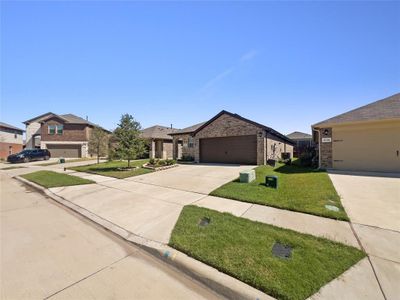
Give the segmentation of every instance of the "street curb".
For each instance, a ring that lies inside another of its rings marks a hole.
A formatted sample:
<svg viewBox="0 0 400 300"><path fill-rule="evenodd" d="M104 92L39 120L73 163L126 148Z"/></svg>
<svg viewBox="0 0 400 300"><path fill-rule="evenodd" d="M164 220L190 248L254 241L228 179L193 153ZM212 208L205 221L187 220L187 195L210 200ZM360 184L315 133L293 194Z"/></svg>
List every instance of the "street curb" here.
<svg viewBox="0 0 400 300"><path fill-rule="evenodd" d="M251 299L255 300L268 299L274 299L274 298L254 288L199 261L194 259L183 253L167 245L137 235L117 225L112 223L81 207L55 194L48 189L25 179L19 176L14 176L15 179L36 189L50 198L68 208L101 226L107 230L112 232L127 241L134 244L162 261L171 265L191 278L203 284L218 294L229 299Z"/></svg>

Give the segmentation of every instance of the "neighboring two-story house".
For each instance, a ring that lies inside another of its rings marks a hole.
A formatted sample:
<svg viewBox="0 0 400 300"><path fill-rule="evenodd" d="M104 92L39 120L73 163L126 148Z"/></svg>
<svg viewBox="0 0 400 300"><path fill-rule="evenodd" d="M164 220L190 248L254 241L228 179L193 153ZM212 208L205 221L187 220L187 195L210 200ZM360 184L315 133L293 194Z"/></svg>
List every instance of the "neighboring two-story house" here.
<svg viewBox="0 0 400 300"><path fill-rule="evenodd" d="M8 156L22 151L23 147L23 130L11 125L6 123L0 122L0 158L4 159Z"/></svg>
<svg viewBox="0 0 400 300"><path fill-rule="evenodd" d="M37 148L48 149L53 157L77 158L89 156L88 145L92 128L99 126L92 123L87 120L72 114L68 114L58 115L50 112L23 122L26 126L26 149Z"/></svg>

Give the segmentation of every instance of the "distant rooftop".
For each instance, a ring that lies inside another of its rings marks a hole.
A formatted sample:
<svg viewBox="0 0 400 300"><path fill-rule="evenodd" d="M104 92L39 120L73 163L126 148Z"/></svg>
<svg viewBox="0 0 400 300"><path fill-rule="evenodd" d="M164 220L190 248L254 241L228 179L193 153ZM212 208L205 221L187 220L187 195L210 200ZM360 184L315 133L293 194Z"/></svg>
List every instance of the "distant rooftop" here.
<svg viewBox="0 0 400 300"><path fill-rule="evenodd" d="M330 124L335 124L352 122L371 121L378 120L395 119L400 118L400 93L391 96L377 101L336 116L315 124L312 126L322 126Z"/></svg>
<svg viewBox="0 0 400 300"><path fill-rule="evenodd" d="M308 139L312 139L312 135L310 134L296 131L294 132L293 132L285 136L288 137L290 139L295 140Z"/></svg>
<svg viewBox="0 0 400 300"><path fill-rule="evenodd" d="M201 123L200 123L193 125L189 127L184 128L176 131L171 134L172 135L180 134L184 134L191 133L195 131L207 122L203 122Z"/></svg>
<svg viewBox="0 0 400 300"><path fill-rule="evenodd" d="M63 120L67 123L76 124L86 124L95 127L103 128L102 127L85 119L80 117L73 114L58 114L60 115L51 112L47 112L49 113L46 113L36 117L23 122L23 123L27 125L32 122L43 122L48 119L52 117L55 117Z"/></svg>
<svg viewBox="0 0 400 300"><path fill-rule="evenodd" d="M163 139L165 139L172 140L172 136L168 135L175 132L179 130L174 128L158 125L154 125L154 126L143 129L141 135L144 138Z"/></svg>
<svg viewBox="0 0 400 300"><path fill-rule="evenodd" d="M19 131L24 132L24 130L9 124L2 122L0 122L0 127L2 127L10 129Z"/></svg>

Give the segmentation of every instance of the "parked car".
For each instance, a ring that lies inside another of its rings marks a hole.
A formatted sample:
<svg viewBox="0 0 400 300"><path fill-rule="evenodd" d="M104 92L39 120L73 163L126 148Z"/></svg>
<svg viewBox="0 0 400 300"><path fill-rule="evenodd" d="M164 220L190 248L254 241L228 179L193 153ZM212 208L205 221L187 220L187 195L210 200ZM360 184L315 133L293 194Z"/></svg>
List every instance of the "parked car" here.
<svg viewBox="0 0 400 300"><path fill-rule="evenodd" d="M11 163L24 162L28 162L38 160L48 160L51 156L50 152L46 149L27 149L15 154L11 155L7 157L7 161Z"/></svg>

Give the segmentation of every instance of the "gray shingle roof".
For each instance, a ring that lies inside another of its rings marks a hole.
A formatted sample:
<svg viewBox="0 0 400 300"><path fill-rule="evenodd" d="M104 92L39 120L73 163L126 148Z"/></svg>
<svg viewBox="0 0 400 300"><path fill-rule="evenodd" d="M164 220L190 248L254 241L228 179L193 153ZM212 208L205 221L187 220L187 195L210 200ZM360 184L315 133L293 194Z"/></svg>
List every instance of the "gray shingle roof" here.
<svg viewBox="0 0 400 300"><path fill-rule="evenodd" d="M10 129L16 130L19 131L24 132L24 130L16 127L12 125L2 122L0 122L0 127L4 127Z"/></svg>
<svg viewBox="0 0 400 300"><path fill-rule="evenodd" d="M195 131L204 124L207 122L203 122L201 123L200 123L193 125L189 127L184 128L176 131L170 134L173 135L180 134L184 134L191 133Z"/></svg>
<svg viewBox="0 0 400 300"><path fill-rule="evenodd" d="M165 139L172 140L172 138L169 134L176 132L178 129L157 125L154 125L154 126L143 129L142 132L141 136L144 138L161 139Z"/></svg>
<svg viewBox="0 0 400 300"><path fill-rule="evenodd" d="M377 101L355 109L328 119L318 123L314 124L313 127L323 126L329 124L335 124L351 122L369 121L378 120L392 119L396 119L400 118L400 93L391 96Z"/></svg>
<svg viewBox="0 0 400 300"><path fill-rule="evenodd" d="M58 115L64 119L69 123L78 124L88 124L94 126L99 127L98 125L91 122L78 116L71 114L65 114L61 115Z"/></svg>
<svg viewBox="0 0 400 300"><path fill-rule="evenodd" d="M296 131L291 133L287 135L286 136L290 139L294 140L305 139L311 139L312 137L312 135L310 134Z"/></svg>

